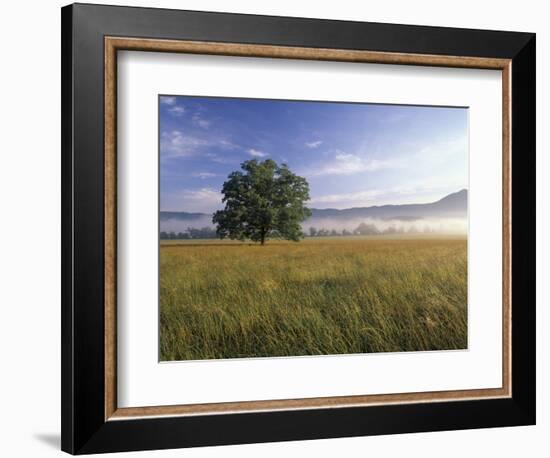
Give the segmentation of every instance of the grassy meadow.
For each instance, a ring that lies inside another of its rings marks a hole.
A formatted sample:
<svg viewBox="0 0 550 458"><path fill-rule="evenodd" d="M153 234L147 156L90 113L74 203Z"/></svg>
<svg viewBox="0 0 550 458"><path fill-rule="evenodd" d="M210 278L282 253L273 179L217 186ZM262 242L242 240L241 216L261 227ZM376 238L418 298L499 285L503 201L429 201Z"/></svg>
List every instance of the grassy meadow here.
<svg viewBox="0 0 550 458"><path fill-rule="evenodd" d="M161 361L257 357L263 357L463 349L467 347L467 243L465 238L415 236L402 238L362 237L308 238L298 243L271 241L264 245L214 240L167 241L160 245L160 357Z"/></svg>

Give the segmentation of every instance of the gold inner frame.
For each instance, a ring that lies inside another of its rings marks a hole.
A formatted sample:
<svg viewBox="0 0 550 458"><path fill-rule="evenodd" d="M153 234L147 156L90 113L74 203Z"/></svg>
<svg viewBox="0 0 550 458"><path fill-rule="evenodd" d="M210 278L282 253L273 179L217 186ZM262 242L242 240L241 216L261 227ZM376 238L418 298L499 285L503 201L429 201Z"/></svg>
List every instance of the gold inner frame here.
<svg viewBox="0 0 550 458"><path fill-rule="evenodd" d="M288 410L449 401L469 400L511 397L511 201L511 59L411 54L367 51L224 43L133 38L104 37L104 73L104 168L105 262L104 271L105 305L105 387L104 408L106 421L157 416L171 416L240 413L259 411ZM117 213L117 50L121 50L254 57L410 65L457 67L500 70L502 74L502 187L503 273L502 306L503 317L502 336L502 376L503 384L501 388L369 395L361 395L296 399L272 400L118 408L117 401L117 326L116 301L117 281L116 277Z"/></svg>

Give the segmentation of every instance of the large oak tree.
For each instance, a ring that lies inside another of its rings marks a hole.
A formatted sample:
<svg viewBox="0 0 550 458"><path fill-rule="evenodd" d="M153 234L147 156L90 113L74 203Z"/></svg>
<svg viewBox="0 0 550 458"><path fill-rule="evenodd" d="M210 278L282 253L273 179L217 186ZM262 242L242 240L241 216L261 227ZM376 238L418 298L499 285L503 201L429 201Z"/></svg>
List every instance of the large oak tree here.
<svg viewBox="0 0 550 458"><path fill-rule="evenodd" d="M217 234L222 238L228 238L240 240L250 240L259 242L263 245L268 238L282 238L298 242L303 236L300 223L311 215L311 211L303 205L309 200L309 186L305 178L295 175L286 164L279 165L270 158L264 161L252 160L246 161L241 164L241 171L235 171L230 174L222 189L224 209L216 212L213 217L213 222L217 227Z"/></svg>

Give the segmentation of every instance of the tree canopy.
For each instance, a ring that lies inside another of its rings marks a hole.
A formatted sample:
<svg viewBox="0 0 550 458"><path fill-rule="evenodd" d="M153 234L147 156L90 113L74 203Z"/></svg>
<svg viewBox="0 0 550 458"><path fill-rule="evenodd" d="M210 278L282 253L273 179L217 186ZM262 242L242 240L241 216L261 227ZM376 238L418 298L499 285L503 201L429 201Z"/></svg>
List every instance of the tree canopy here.
<svg viewBox="0 0 550 458"><path fill-rule="evenodd" d="M216 212L213 217L213 223L217 226L216 230L219 237L241 240L249 239L264 244L268 238L282 238L298 242L303 235L300 223L311 215L311 211L305 207L305 203L309 198L309 186L305 178L295 175L286 164L279 165L271 159L260 161L255 159L246 161L241 164L241 170L232 172L222 187L224 209Z"/></svg>

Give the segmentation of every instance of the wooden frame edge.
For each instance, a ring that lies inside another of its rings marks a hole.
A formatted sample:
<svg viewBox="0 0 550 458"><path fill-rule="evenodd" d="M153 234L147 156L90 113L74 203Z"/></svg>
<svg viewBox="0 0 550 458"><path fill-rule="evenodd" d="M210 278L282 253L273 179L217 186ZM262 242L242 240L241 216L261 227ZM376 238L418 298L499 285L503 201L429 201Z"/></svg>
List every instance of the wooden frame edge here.
<svg viewBox="0 0 550 458"><path fill-rule="evenodd" d="M312 60L369 63L455 67L493 69L504 69L510 60L506 59L423 54L417 54L324 48L310 48L286 46L212 42L158 39L130 38L106 36L105 41L106 45L115 49L139 51L162 52L247 57L257 57Z"/></svg>
<svg viewBox="0 0 550 458"><path fill-rule="evenodd" d="M511 60L502 68L502 192L502 272L502 325L503 341L502 352L503 387L508 397L512 397L512 203L512 83L512 64Z"/></svg>
<svg viewBox="0 0 550 458"><path fill-rule="evenodd" d="M104 58L105 70L104 93L105 111L104 115L105 191L104 197L105 213L105 370L105 421L111 421L135 419L146 417L207 415L212 414L245 413L266 411L353 407L379 405L508 398L512 396L511 347L511 123L511 59L397 53L319 48L309 48L282 46L115 37L105 36L104 41ZM502 70L502 173L503 243L502 247L503 263L503 309L502 358L503 386L499 388L411 393L273 400L121 408L117 408L116 295L116 129L117 54L118 50L256 57L406 65L418 65Z"/></svg>
<svg viewBox="0 0 550 458"><path fill-rule="evenodd" d="M105 58L104 105L104 156L104 175L105 189L104 193L105 219L104 239L105 247L105 277L104 281L105 307L105 341L105 399L105 419L110 418L117 409L117 349L116 338L117 334L116 323L117 318L116 309L116 280L117 276L116 265L117 230L117 170L116 147L117 139L116 130L116 97L117 89L116 48L106 39L104 48Z"/></svg>

